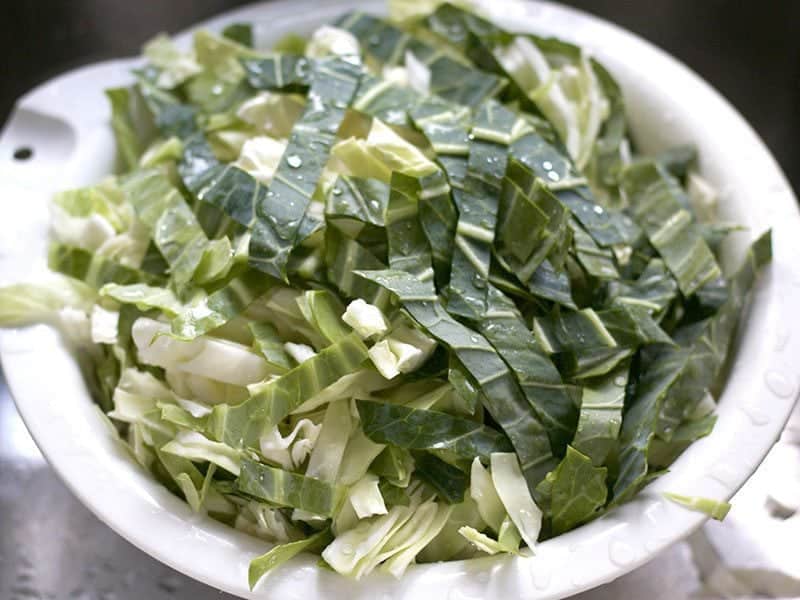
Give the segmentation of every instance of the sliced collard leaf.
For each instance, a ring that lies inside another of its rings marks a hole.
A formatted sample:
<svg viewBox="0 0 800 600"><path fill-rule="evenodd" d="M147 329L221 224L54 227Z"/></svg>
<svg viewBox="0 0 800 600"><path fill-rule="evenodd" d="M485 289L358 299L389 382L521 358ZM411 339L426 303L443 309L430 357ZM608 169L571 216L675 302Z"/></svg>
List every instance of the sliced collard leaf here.
<svg viewBox="0 0 800 600"><path fill-rule="evenodd" d="M534 334L544 350L553 357L564 375L577 379L584 379L607 374L623 360L633 354L642 345L674 345L673 341L658 325L645 309L637 307L619 306L599 311L590 308L579 311L563 311L548 317L535 317L533 327Z"/></svg>
<svg viewBox="0 0 800 600"><path fill-rule="evenodd" d="M346 109L352 98L358 85L359 69L354 65L338 58L319 61L315 64L312 86L309 91L309 100L305 111L293 129L288 145L268 190L255 200L255 220L252 231L249 258L251 266L281 279L286 279L286 267L290 253L296 242L299 227L321 175Z"/></svg>
<svg viewBox="0 0 800 600"><path fill-rule="evenodd" d="M699 323L684 327L676 332L675 337L682 347L668 354L664 360L677 360L677 355L686 359L675 386L671 389L659 411L657 433L662 439L669 441L679 424L691 415L706 393L711 391L716 393L741 313L760 269L771 260L771 233L767 232L754 242L748 252L743 265L730 280L728 298L715 315Z"/></svg>
<svg viewBox="0 0 800 600"><path fill-rule="evenodd" d="M377 228L385 227L386 212L389 199L389 186L377 179L369 179L339 175L331 188L326 201L325 213L326 219L334 221L345 220L353 221L362 227L371 225ZM338 224L340 229L344 228L345 224Z"/></svg>
<svg viewBox="0 0 800 600"><path fill-rule="evenodd" d="M591 459L595 466L602 466L618 440L622 418L622 414L630 367L628 363L623 364L600 379L585 381L582 392L580 415L576 432L570 446Z"/></svg>
<svg viewBox="0 0 800 600"><path fill-rule="evenodd" d="M673 463L684 450L695 441L710 434L715 426L717 419L716 415L710 414L700 418L684 421L673 432L668 442L656 437L652 440L647 457L651 468L666 468Z"/></svg>
<svg viewBox="0 0 800 600"><path fill-rule="evenodd" d="M476 69L465 60L457 60L452 53L447 53L400 29L386 21L360 12L352 12L341 17L335 22L336 26L349 31L358 39L365 55L381 65L397 65L405 62L407 53L411 54L430 70L430 93L455 103L474 107L500 92L505 85L505 81L502 77Z"/></svg>
<svg viewBox="0 0 800 600"><path fill-rule="evenodd" d="M644 371L637 384L635 396L631 399L630 406L624 414L620 436L619 471L613 487L613 503L618 504L630 498L639 488L647 476L648 470L647 456L650 443L654 435L660 411L666 397L672 387L679 379L682 371L690 361L686 352L671 352L666 356L661 356Z"/></svg>
<svg viewBox="0 0 800 600"><path fill-rule="evenodd" d="M199 131L197 120L197 109L190 105L182 103L180 99L172 93L159 89L148 80L147 76L139 71L137 79L137 87L149 111L157 129L165 137L175 137L182 140Z"/></svg>
<svg viewBox="0 0 800 600"><path fill-rule="evenodd" d="M477 321L486 310L486 300L492 249L497 218L500 193L507 163L508 147L517 118L515 114L496 102L486 102L480 106L473 122L469 144L469 156L463 190L454 190L453 198L459 213L455 236L450 282L446 294L448 311L457 316Z"/></svg>
<svg viewBox="0 0 800 600"><path fill-rule="evenodd" d="M469 151L468 112L457 106L442 100L429 98L408 112L415 126L421 131L437 154L438 162L446 175L451 188L463 189ZM437 286L441 289L449 282L454 239L458 217L451 195L438 195L421 198L419 208L419 220L430 245ZM452 190L452 195L462 192Z"/></svg>
<svg viewBox="0 0 800 600"><path fill-rule="evenodd" d="M122 188L128 200L132 205L140 221L148 227L154 243L169 264L172 279L179 288L189 283L208 246L209 241L196 219L194 214L177 188L173 187L166 174L156 170L143 170L134 173L123 181Z"/></svg>
<svg viewBox="0 0 800 600"><path fill-rule="evenodd" d="M569 212L559 200L548 190L543 182L527 166L514 158L509 163L503 183L496 229L497 237L495 244L497 254L509 271L513 273L523 284L527 284L533 277L541 263L546 259L556 243L567 234L566 230Z"/></svg>
<svg viewBox="0 0 800 600"><path fill-rule="evenodd" d="M589 308L578 311L562 311L548 317L535 318L533 330L539 342L546 352L553 354L566 351L574 351L579 352L598 348L635 347L644 344L673 344L672 340L644 310L637 307L621 306L599 311Z"/></svg>
<svg viewBox="0 0 800 600"><path fill-rule="evenodd" d="M574 309L578 309L573 299L571 283L569 277L565 271L555 269L551 262L545 258L536 270L527 285L528 292L535 297L550 301L567 308Z"/></svg>
<svg viewBox="0 0 800 600"><path fill-rule="evenodd" d="M242 274L232 279L225 285L202 300L183 311L172 321L171 326L172 335L180 339L187 340L193 339L221 326L242 313L255 300L277 284L275 279L258 271L248 270Z"/></svg>
<svg viewBox="0 0 800 600"><path fill-rule="evenodd" d="M219 36L202 29L194 34L194 55L202 71L186 83L184 90L191 103L197 106L205 113L220 113L228 110L234 105L247 97L249 90L245 82L245 73L240 61L244 58L261 56L250 48L240 44L231 39Z"/></svg>
<svg viewBox="0 0 800 600"><path fill-rule="evenodd" d="M546 430L520 389L512 373L489 342L481 335L453 319L441 305L430 282L422 282L404 272L388 270L384 271L360 271L359 275L384 287L396 295L409 315L428 333L453 352L482 393L482 398L485 407L510 439L519 457L529 486L533 488L555 464Z"/></svg>
<svg viewBox="0 0 800 600"><path fill-rule="evenodd" d="M641 236L641 228L621 211L605 208L596 202L584 180L575 170L569 158L548 142L531 127L520 128L511 146L512 155L532 170L535 175L544 181L558 198L572 213L599 246L606 247L617 245L634 245Z"/></svg>
<svg viewBox="0 0 800 600"><path fill-rule="evenodd" d="M253 48L253 26L249 23L241 23L237 22L226 26L222 31L222 36L235 42L241 45L249 48Z"/></svg>
<svg viewBox="0 0 800 600"><path fill-rule="evenodd" d="M684 181L690 169L697 162L697 148L692 145L678 145L661 152L655 157L655 161L667 170L671 175L680 180Z"/></svg>
<svg viewBox="0 0 800 600"><path fill-rule="evenodd" d="M361 112L377 118L390 125L409 125L407 113L426 98L410 87L397 84L389 80L366 74L362 78L355 98L352 104L352 108Z"/></svg>
<svg viewBox="0 0 800 600"><path fill-rule="evenodd" d="M595 467L591 459L569 445L564 458L553 473L551 509L553 533L557 535L570 530L594 517L605 505L608 491L606 484L607 469L603 467Z"/></svg>
<svg viewBox="0 0 800 600"><path fill-rule="evenodd" d="M731 280L731 295L718 314L695 327L694 340L689 348L668 349L659 354L644 368L629 407L623 418L620 439L620 470L614 485L614 503L621 503L636 492L646 479L648 472L647 458L651 442L657 430L660 436L668 441L685 415L691 414L698 403L720 376L739 317L759 271L772 257L771 235L768 231L753 243L742 266ZM698 362L703 356L707 357L705 363Z"/></svg>
<svg viewBox="0 0 800 600"><path fill-rule="evenodd" d="M386 447L370 466L370 470L384 479L390 486L398 488L404 488L408 487L412 473L414 469L414 461L412 455L408 450L392 445L387 445ZM408 502L407 495L404 502Z"/></svg>
<svg viewBox="0 0 800 600"><path fill-rule="evenodd" d="M441 499L450 504L457 504L463 501L468 484L468 477L466 473L434 455L427 452L420 452L415 455L415 468L414 475L429 485L438 494Z"/></svg>
<svg viewBox="0 0 800 600"><path fill-rule="evenodd" d="M249 85L253 88L259 90L279 90L289 92L305 92L311 85L313 77L313 70L312 61L307 57L297 54L276 54L266 57L245 59L241 61L244 68Z"/></svg>
<svg viewBox="0 0 800 600"><path fill-rule="evenodd" d="M361 298L371 304L384 308L388 300L388 293L380 286L355 275L356 270L377 270L385 268L386 264L382 262L366 248L357 241L348 237L334 226L328 226L325 232L325 259L327 276L345 298Z"/></svg>
<svg viewBox="0 0 800 600"><path fill-rule="evenodd" d="M488 309L479 325L479 330L494 347L499 355L511 369L529 403L547 429L553 453L559 457L574 435L578 417L576 390L565 384L558 371L528 328L513 302L492 286L488 294Z"/></svg>
<svg viewBox="0 0 800 600"><path fill-rule="evenodd" d="M570 224L573 236L573 247L577 260L589 276L602 280L618 280L620 276L616 268L612 251L607 248L600 248L591 237L574 219Z"/></svg>
<svg viewBox="0 0 800 600"><path fill-rule="evenodd" d="M331 345L278 378L250 386L250 398L241 404L234 406L220 405L215 407L210 426L213 434L216 438L234 447L255 447L265 427L278 424L291 412L345 376L356 371L367 358L367 349L356 334L350 334L339 342Z"/></svg>
<svg viewBox="0 0 800 600"><path fill-rule="evenodd" d="M511 302L499 291L487 285L494 312L491 322L483 319L481 331L494 346L500 358L510 365L515 378L522 386L522 391L536 414L538 421L550 422L553 427L553 448L563 447L573 434L577 413L573 404L562 389L557 388L562 384L558 373L546 357L538 349L535 341ZM390 256L396 253L395 247L399 246L405 255L413 257L413 266L411 273L424 273L431 268L431 256L418 222L410 221L401 230L402 236L399 240L390 234ZM393 195L390 205L391 214L393 203L399 203L398 209L407 205L405 200ZM534 401L534 396L553 385L557 387L552 393L542 394ZM428 278L417 275L418 286L428 286ZM497 183L499 176L492 180L487 176L482 182L487 185L486 181ZM516 334L523 336L516 342L512 340ZM409 273L407 260L402 260L403 265ZM476 167L474 177L478 177L480 169ZM487 311L489 306L487 295Z"/></svg>
<svg viewBox="0 0 800 600"><path fill-rule="evenodd" d="M462 458L470 459L479 456L487 459L492 452L506 452L511 450L511 445L503 434L473 420L455 417L443 412L411 408L401 405L361 400L356 401L363 429L367 436L375 442L412 450L445 450Z"/></svg>
<svg viewBox="0 0 800 600"><path fill-rule="evenodd" d="M456 359L451 358L448 370L448 381L452 387L455 395L458 399L458 405L463 408L464 413L472 415L481 402L480 397L481 392L465 372L463 366L459 364Z"/></svg>
<svg viewBox="0 0 800 600"><path fill-rule="evenodd" d="M418 221L419 211L419 199L422 189L419 178L411 177L395 171L392 175L390 197L386 214L386 228L389 247L389 263L391 268L408 272L423 281L433 280L433 270L431 264L431 253L428 241Z"/></svg>
<svg viewBox="0 0 800 600"><path fill-rule="evenodd" d="M48 252L48 266L51 270L82 281L96 289L100 289L105 285L111 283L126 285L143 282L155 286L166 283L163 278L136 269L82 248L67 246L57 243L51 243Z"/></svg>
<svg viewBox="0 0 800 600"><path fill-rule="evenodd" d="M654 246L677 281L681 292L686 296L690 296L703 286L721 275L721 270L707 244L692 226L692 216L688 209L688 201L677 180L658 164L652 161L633 164L623 172L623 186L631 204L634 216L644 229L650 242Z"/></svg>
<svg viewBox="0 0 800 600"><path fill-rule="evenodd" d="M343 490L339 487L314 478L272 467L244 457L241 463L240 473L236 481L236 487L239 491L276 505L289 507L302 510L325 517L331 517L338 507L343 496Z"/></svg>
<svg viewBox="0 0 800 600"><path fill-rule="evenodd" d="M234 164L223 164L218 162L206 140L201 135L195 135L186 142L182 161L179 167L179 171L186 186L200 201L215 207L241 225L247 227L254 221L254 206L257 199L266 193L264 185L251 175Z"/></svg>
<svg viewBox="0 0 800 600"><path fill-rule="evenodd" d="M657 258L649 261L646 267L637 280L633 281L620 280L609 282L608 299L612 305L623 305L638 306L657 316L661 315L675 298L678 292L677 283L666 268L662 260Z"/></svg>
<svg viewBox="0 0 800 600"><path fill-rule="evenodd" d="M589 59L597 80L609 104L609 112L597 138L590 158L585 168L592 189L599 202L609 208L623 208L626 203L619 189L620 176L625 164L629 161L630 145L627 135L627 128L624 99L619 85L610 73L597 60Z"/></svg>

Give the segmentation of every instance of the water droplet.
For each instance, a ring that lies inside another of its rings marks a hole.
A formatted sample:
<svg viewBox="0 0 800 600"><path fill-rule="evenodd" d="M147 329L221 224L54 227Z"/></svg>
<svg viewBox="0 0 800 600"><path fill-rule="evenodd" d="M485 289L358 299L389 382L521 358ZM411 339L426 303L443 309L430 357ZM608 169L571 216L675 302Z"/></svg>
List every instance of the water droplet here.
<svg viewBox="0 0 800 600"><path fill-rule="evenodd" d="M534 587L538 590L546 590L550 585L552 577L552 571L547 568L537 568L532 570L532 582Z"/></svg>
<svg viewBox="0 0 800 600"><path fill-rule="evenodd" d="M354 550L354 548L349 544L343 544L341 549L341 553L344 555L348 556L353 554Z"/></svg>
<svg viewBox="0 0 800 600"><path fill-rule="evenodd" d="M645 542L644 547L648 553L654 553L660 550L662 545L662 541L657 538L649 539Z"/></svg>
<svg viewBox="0 0 800 600"><path fill-rule="evenodd" d="M771 370L766 372L764 377L765 383L772 393L781 398L788 398L793 397L796 393L796 385L784 374L776 370Z"/></svg>
<svg viewBox="0 0 800 600"><path fill-rule="evenodd" d="M469 140L474 140L475 138L474 134L470 133L469 132L468 136L467 136Z"/></svg>
<svg viewBox="0 0 800 600"><path fill-rule="evenodd" d="M601 215L604 213L604 209L600 206L596 205L593 209L596 214Z"/></svg>
<svg viewBox="0 0 800 600"><path fill-rule="evenodd" d="M623 376L617 376L614 380L614 384L619 387L623 387L626 385L627 381L625 377Z"/></svg>
<svg viewBox="0 0 800 600"><path fill-rule="evenodd" d="M476 273L473 277L472 282L474 287L478 289L486 289L486 281L481 275Z"/></svg>
<svg viewBox="0 0 800 600"><path fill-rule="evenodd" d="M297 180L303 180L303 175L301 174L297 174L296 177Z"/></svg>
<svg viewBox="0 0 800 600"><path fill-rule="evenodd" d="M754 426L763 426L770 423L770 416L758 408L749 404L743 404L738 407L746 415Z"/></svg>
<svg viewBox="0 0 800 600"><path fill-rule="evenodd" d="M733 485L737 478L735 469L726 463L716 463L709 471L708 476L726 487Z"/></svg>
<svg viewBox="0 0 800 600"><path fill-rule="evenodd" d="M548 178L553 181L557 181L561 178L560 177L555 171L549 171L547 174Z"/></svg>
<svg viewBox="0 0 800 600"><path fill-rule="evenodd" d="M635 555L633 548L629 545L619 540L614 540L609 545L609 560L617 566L624 567L633 562Z"/></svg>
<svg viewBox="0 0 800 600"><path fill-rule="evenodd" d="M478 336L474 335L470 336L471 343L476 343L476 345L479 341L479 340Z"/></svg>
<svg viewBox="0 0 800 600"><path fill-rule="evenodd" d="M295 168L299 168L302 164L302 159L298 155L294 154L287 157L287 163L290 167Z"/></svg>
<svg viewBox="0 0 800 600"><path fill-rule="evenodd" d="M220 84L215 84L211 89L212 94L218 96L222 94L224 90L223 86Z"/></svg>
<svg viewBox="0 0 800 600"><path fill-rule="evenodd" d="M379 210L381 206L380 202L376 200L370 200L369 203L370 207L374 210Z"/></svg>
<svg viewBox="0 0 800 600"><path fill-rule="evenodd" d="M543 168L547 171L549 171L553 169L553 164L549 161L544 161L542 164Z"/></svg>
<svg viewBox="0 0 800 600"><path fill-rule="evenodd" d="M332 189L332 193L334 196L338 196L342 194L342 190L338 187L333 187Z"/></svg>
<svg viewBox="0 0 800 600"><path fill-rule="evenodd" d="M463 36L464 32L463 27L457 23L453 23L449 28L450 36L454 39L459 39Z"/></svg>
<svg viewBox="0 0 800 600"><path fill-rule="evenodd" d="M309 70L309 64L307 60L301 60L296 63L295 70L296 75L300 77L304 77L308 74Z"/></svg>

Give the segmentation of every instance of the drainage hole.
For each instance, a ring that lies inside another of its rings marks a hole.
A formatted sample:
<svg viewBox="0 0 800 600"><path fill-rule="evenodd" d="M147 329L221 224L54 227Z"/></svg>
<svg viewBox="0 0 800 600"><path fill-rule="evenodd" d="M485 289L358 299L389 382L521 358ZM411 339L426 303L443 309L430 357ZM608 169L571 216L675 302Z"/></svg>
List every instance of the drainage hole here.
<svg viewBox="0 0 800 600"><path fill-rule="evenodd" d="M20 161L26 161L32 158L34 153L32 148L25 146L16 149L13 154L13 159Z"/></svg>

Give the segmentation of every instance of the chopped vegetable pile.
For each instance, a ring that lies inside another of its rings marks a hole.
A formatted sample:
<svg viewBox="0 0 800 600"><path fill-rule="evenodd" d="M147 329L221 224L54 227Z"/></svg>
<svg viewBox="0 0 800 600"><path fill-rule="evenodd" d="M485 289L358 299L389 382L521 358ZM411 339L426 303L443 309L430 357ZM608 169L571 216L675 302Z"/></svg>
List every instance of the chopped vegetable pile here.
<svg viewBox="0 0 800 600"><path fill-rule="evenodd" d="M0 326L46 321L59 326L76 349L95 397L127 442L135 459L194 509L270 542L250 566L250 584L299 552L314 551L336 572L358 579L377 568L399 577L411 563L522 551L589 521L630 498L666 469L690 443L711 432L732 338L758 271L771 257L769 232L757 239L740 268L726 277L719 266L719 244L736 227L715 220L716 192L694 169L695 153L685 146L651 157L639 155L627 132L622 94L610 73L578 47L555 39L507 33L458 4L422 3L434 12L422 15L409 0L394 0L391 8L405 19L392 21L355 12L315 31L309 40L290 35L270 50L255 49L251 25L235 24L217 35L201 30L185 52L163 35L148 43L132 87L107 90L121 165L119 174L87 188L59 193L52 204L51 280L0 289ZM726 503L673 495L675 501L723 517Z"/></svg>

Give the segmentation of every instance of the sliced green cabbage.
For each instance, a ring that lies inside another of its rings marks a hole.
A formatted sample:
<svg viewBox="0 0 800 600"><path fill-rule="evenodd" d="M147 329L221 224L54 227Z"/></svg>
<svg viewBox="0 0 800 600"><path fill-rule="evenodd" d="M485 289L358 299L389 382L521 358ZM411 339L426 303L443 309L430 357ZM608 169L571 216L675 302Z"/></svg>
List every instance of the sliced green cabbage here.
<svg viewBox="0 0 800 600"><path fill-rule="evenodd" d="M726 517L731 508L731 504L727 502L694 496L686 496L673 493L664 493L665 497L691 510L703 513L716 520L721 521Z"/></svg>

